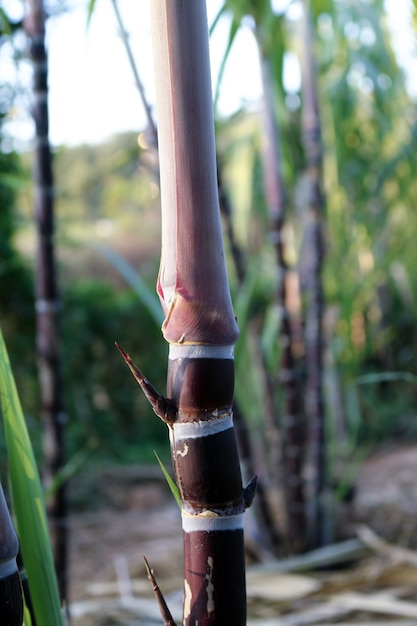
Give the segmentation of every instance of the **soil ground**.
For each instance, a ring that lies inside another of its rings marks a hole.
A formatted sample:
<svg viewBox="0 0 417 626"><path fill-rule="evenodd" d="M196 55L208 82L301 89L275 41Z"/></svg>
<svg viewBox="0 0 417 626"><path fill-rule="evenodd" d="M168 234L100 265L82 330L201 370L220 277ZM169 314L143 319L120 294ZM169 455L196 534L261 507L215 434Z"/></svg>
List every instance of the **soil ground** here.
<svg viewBox="0 0 417 626"><path fill-rule="evenodd" d="M393 544L391 552L373 548L364 555L353 557L349 565L327 571L308 572L302 575L276 573L269 569L265 572L255 569L248 574L250 625L275 625L330 624L417 624L417 561L417 552L413 563L413 549L417 544L417 445L379 451L364 462L356 482L354 502L344 505L348 532L354 538L356 524L365 524L381 537ZM180 622L181 609L182 561L181 527L179 510L165 483L155 477L151 467L99 472L92 482L97 481L97 493L102 494L97 509L97 498L91 493L95 508L73 513L70 519L70 599L73 626L149 626L162 623L146 574L142 555L146 556L155 573L171 609ZM366 591L368 602L377 591L377 608L370 610L360 599L345 594ZM353 608L342 610L338 599L339 614L334 607L335 593L342 593L353 603ZM395 552L398 545L407 548L406 555ZM73 491L82 490L82 486L75 481ZM330 611L327 616L320 613L320 607Z"/></svg>

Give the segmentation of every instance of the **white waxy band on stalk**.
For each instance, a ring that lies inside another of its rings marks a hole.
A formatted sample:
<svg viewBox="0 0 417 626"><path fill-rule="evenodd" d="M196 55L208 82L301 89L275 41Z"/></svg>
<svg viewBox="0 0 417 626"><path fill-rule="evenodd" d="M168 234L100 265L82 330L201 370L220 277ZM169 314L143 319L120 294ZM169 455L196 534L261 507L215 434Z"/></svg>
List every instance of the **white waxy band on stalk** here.
<svg viewBox="0 0 417 626"><path fill-rule="evenodd" d="M188 422L180 423L174 423L170 431L175 439L176 442L186 439L194 439L209 436L220 433L233 427L233 418L230 410L224 417L217 417L214 419L207 421Z"/></svg>
<svg viewBox="0 0 417 626"><path fill-rule="evenodd" d="M243 514L219 516L192 515L182 512L182 527L184 532L188 533L200 531L212 532L215 531L226 531L243 530L244 517Z"/></svg>
<svg viewBox="0 0 417 626"><path fill-rule="evenodd" d="M5 561L1 562L0 563L0 579L8 576L18 571L16 560L16 558L12 558Z"/></svg>
<svg viewBox="0 0 417 626"><path fill-rule="evenodd" d="M192 358L230 359L234 359L234 345L228 346L189 345L174 344L170 344L169 349L169 359L174 360L188 358Z"/></svg>

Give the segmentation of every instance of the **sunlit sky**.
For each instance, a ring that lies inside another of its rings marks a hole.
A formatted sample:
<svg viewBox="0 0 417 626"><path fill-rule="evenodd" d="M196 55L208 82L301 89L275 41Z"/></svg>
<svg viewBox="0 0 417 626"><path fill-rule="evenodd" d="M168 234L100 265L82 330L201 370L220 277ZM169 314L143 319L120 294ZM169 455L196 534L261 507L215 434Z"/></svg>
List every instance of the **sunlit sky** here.
<svg viewBox="0 0 417 626"><path fill-rule="evenodd" d="M147 123L140 98L120 35L111 0L98 0L88 30L87 21L86 0L72 0L73 9L63 15L49 19L47 34L49 57L49 85L50 137L53 144L73 144L98 142L118 132L129 130L142 130ZM257 102L261 93L257 50L251 29L247 26L240 29L227 64L219 100L219 111L223 114L230 114L245 104ZM154 105L154 91L150 31L149 0L117 0L127 30L141 79L145 86L148 101ZM390 14L390 25L397 34L396 39L401 62L408 67L410 84L417 84L416 43L410 28L410 0L385 0ZM228 21L226 17L220 21L210 41L210 48L213 84L215 82L227 41ZM15 111L15 121L9 130L19 138L27 142L33 134L33 126L28 113L29 102L24 101ZM272 0L272 4L281 10L290 3L294 17L300 12L298 0ZM213 20L222 5L222 0L207 0L209 25ZM299 79L297 71L287 72L287 79L296 90ZM21 70L21 78L24 83L30 83L30 67L27 63ZM17 0L4 0L8 4ZM414 66L411 62L414 53Z"/></svg>
<svg viewBox="0 0 417 626"><path fill-rule="evenodd" d="M128 130L140 130L144 128L146 120L141 101L120 35L111 0L98 0L88 30L86 0L73 0L73 10L61 16L48 19L47 38L49 58L49 94L50 136L52 144L72 144L97 142L117 132ZM248 28L243 28L239 33L227 67L219 104L220 109L225 115L239 108L243 102L258 100L261 90L258 67L258 58L254 40ZM138 71L145 88L148 101L154 105L154 85L151 46L149 0L117 0L135 58ZM222 19L211 39L211 58L213 81L217 74L226 43L228 21ZM33 126L24 104L15 110L16 121L12 129L15 134L24 139L33 135ZM222 4L222 0L208 0L208 18L211 23ZM30 82L30 65L21 69L22 80Z"/></svg>

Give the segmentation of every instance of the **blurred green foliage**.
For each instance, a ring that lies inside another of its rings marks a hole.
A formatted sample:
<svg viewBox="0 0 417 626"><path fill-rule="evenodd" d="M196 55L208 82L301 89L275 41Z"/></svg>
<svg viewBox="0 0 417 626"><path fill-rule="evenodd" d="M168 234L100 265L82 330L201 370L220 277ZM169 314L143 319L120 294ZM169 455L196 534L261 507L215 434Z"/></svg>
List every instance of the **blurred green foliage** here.
<svg viewBox="0 0 417 626"><path fill-rule="evenodd" d="M135 292L128 287L116 269L105 260L93 246L102 243L101 229L112 222L102 221L108 212L90 206L90 197L82 205L76 182L82 170L87 189L93 179L101 180L99 195L107 198L122 191L124 206L115 233L122 240L133 219L134 200L143 197L142 219L148 226L142 234L145 250L151 247L155 258L144 262L145 280L153 292L157 262L158 220L154 213L153 190L149 191L150 178L138 175L138 147L135 133L113 139L108 146L59 151L55 159L58 184L57 214L58 218L58 246L61 313L60 319L61 349L66 406L68 417L68 456L88 446L95 461L126 463L143 461L156 462L152 449L156 446L163 458L168 454L166 428L154 414L114 346L116 340L127 350L157 388L164 392L167 350L158 326ZM33 275L36 243L31 213L30 154L0 153L0 196L1 200L0 225L2 236L0 240L0 321L9 347L17 384L37 455L41 454L41 442L35 344L34 283ZM120 170L112 169L112 176L103 176L101 169L110 155L120 163ZM138 183L127 183L135 172ZM136 192L141 186L146 189L141 195ZM125 210L129 202L132 210Z"/></svg>
<svg viewBox="0 0 417 626"><path fill-rule="evenodd" d="M16 197L22 174L19 157L15 152L5 153L0 152L0 295L0 324L4 335L9 343L9 348L15 359L14 369L16 378L23 386L22 392L28 400L26 408L29 414L36 409L37 401L36 365L35 352L35 315L33 303L33 282L31 273L22 255L18 253L13 243L13 237L17 221ZM0 462L4 463L6 458L4 437L0 437Z"/></svg>
<svg viewBox="0 0 417 626"><path fill-rule="evenodd" d="M351 450L362 444L371 445L388 437L415 437L416 385L383 375L415 372L417 367L416 296L417 292L415 207L417 200L416 172L417 118L415 100L407 90L404 72L398 64L386 8L382 0L359 2L327 0L310 4L314 14L316 59L324 157L326 251L324 277L326 312L324 323L326 347L325 355L328 431L334 438L340 423ZM237 397L255 423L272 410L264 402L266 388L276 377L278 358L276 345L271 346L270 331L278 314L274 309L278 281L272 245L268 238L269 225L262 193L262 176L258 158L262 133L258 116L242 113L218 122L220 161L225 164L223 179L235 211L234 222L236 235L246 258L248 270L243 286L237 284L233 270L230 274L242 336L237 347ZM284 234L290 282L288 289L295 337L302 336L302 305L299 301L297 274L306 261L303 246L306 192L300 121L302 91L286 84L284 68L290 54L300 58L302 32L296 6L289 6L274 11L272 2L255 4L246 0L226 0L221 13L229 19L230 33L227 55L234 45L229 41L248 25L272 61L276 116L280 129L285 191L288 201ZM375 375L367 385L357 382L363 374ZM297 358L302 368L302 343ZM330 439L330 447L337 448L335 439Z"/></svg>
<svg viewBox="0 0 417 626"><path fill-rule="evenodd" d="M154 414L147 401L115 348L115 340L131 355L155 386L163 392L165 384L166 349L159 329L150 315L138 302L137 296L128 289L116 291L103 281L80 280L67 287L63 295L62 320L62 351L66 406L69 414L69 433L73 451L90 444L96 446L95 455L103 460L108 459L123 463L145 461L154 461L152 451L155 445L160 449L167 439L166 427Z"/></svg>

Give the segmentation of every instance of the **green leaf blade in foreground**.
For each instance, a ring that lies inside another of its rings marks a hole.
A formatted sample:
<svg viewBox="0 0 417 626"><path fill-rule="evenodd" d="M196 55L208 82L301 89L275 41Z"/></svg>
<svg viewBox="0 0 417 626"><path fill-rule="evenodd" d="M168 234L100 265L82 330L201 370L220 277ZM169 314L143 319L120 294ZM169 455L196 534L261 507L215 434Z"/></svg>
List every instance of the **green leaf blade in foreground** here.
<svg viewBox="0 0 417 626"><path fill-rule="evenodd" d="M36 463L19 399L3 337L0 329L0 398L4 422L9 462L9 470L20 545L28 577L29 587L37 623L43 626L64 626L49 536L42 488Z"/></svg>
<svg viewBox="0 0 417 626"><path fill-rule="evenodd" d="M154 453L162 471L167 482L179 508L181 509L182 505L181 498L178 487L174 480L172 479L170 475L156 451L154 449Z"/></svg>

